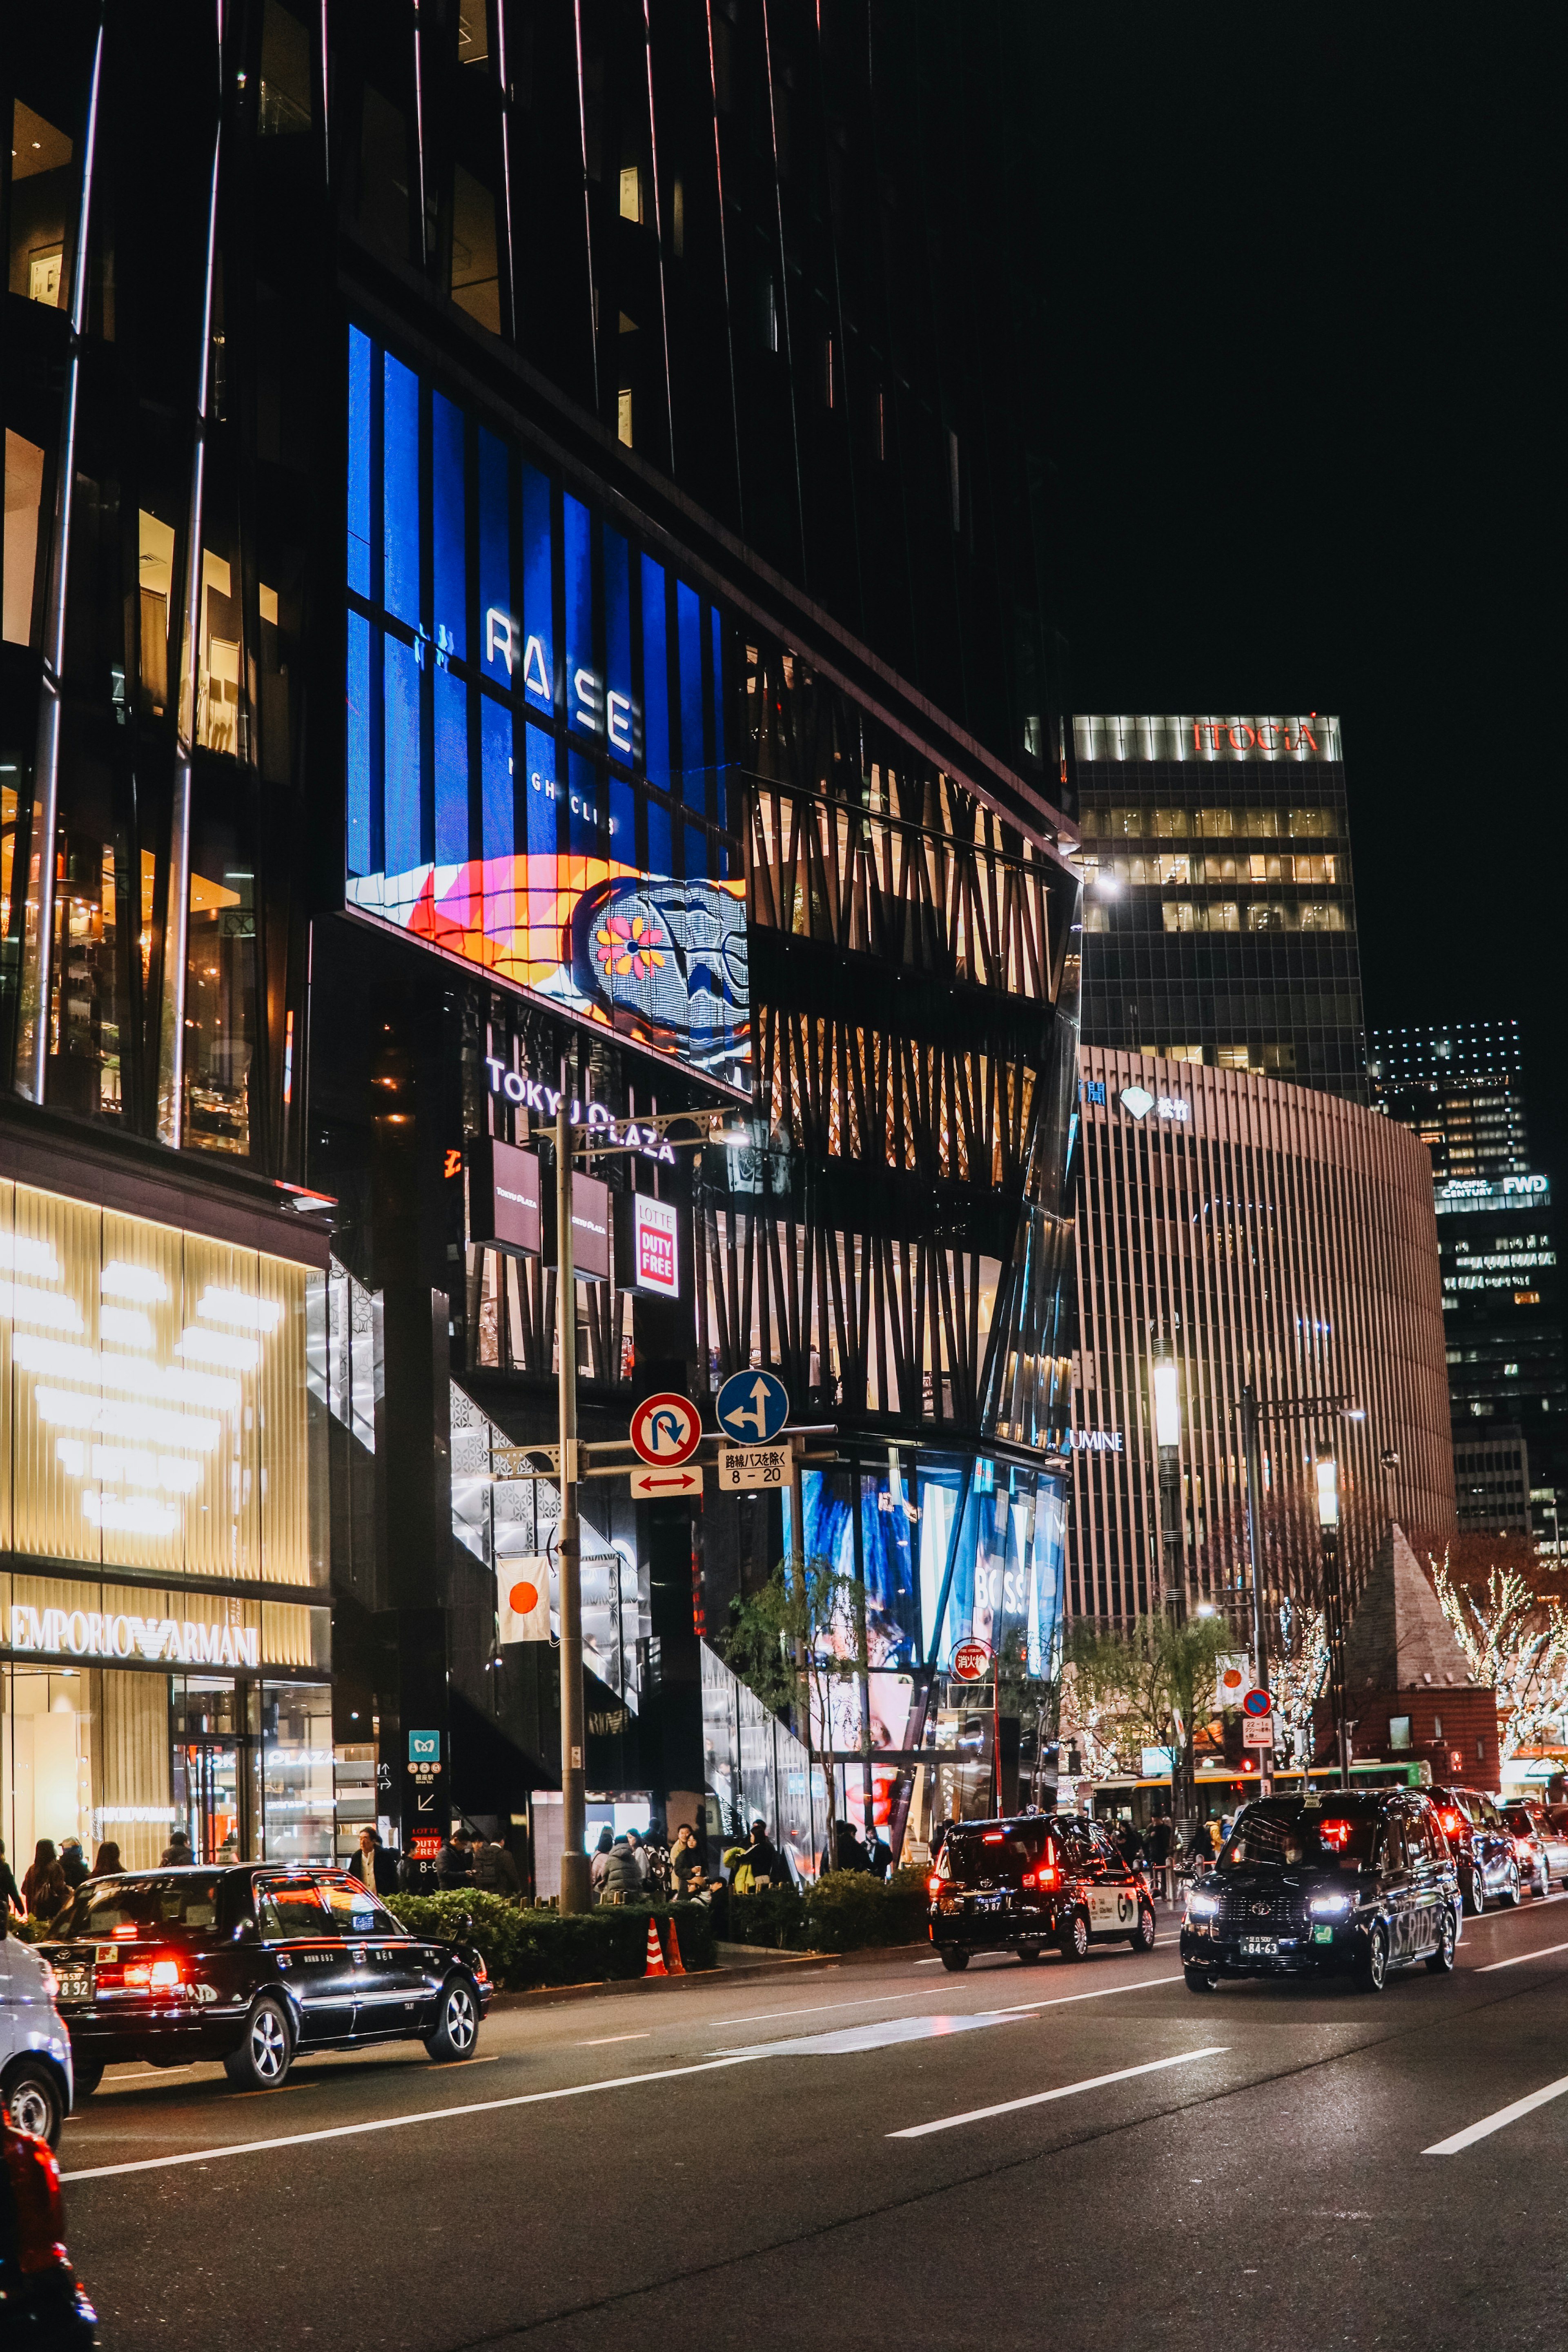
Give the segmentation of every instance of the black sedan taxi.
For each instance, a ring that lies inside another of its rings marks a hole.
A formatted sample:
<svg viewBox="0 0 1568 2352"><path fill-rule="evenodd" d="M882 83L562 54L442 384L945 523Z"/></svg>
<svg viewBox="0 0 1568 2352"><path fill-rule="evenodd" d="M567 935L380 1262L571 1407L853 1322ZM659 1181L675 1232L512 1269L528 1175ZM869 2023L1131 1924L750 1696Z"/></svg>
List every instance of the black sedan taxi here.
<svg viewBox="0 0 1568 2352"><path fill-rule="evenodd" d="M1127 1863L1106 1832L1081 1815L1028 1815L1017 1819L963 1822L950 1829L929 1884L931 1938L948 1970L963 1970L974 1951L1011 1949L1024 1961L1037 1961L1051 1948L1081 1961L1095 1942L1126 1942L1144 1952L1153 1948L1156 1930L1154 1904L1146 1875Z"/></svg>
<svg viewBox="0 0 1568 2352"><path fill-rule="evenodd" d="M107 2065L131 2060L168 2066L218 2060L240 2088L277 2088L300 2053L406 2039L421 2039L432 2059L453 2061L471 2057L492 1990L482 1956L462 1937L450 1944L411 1934L357 1879L336 1870L247 1865L159 1869L87 1882L46 1953L58 1977L58 2007L70 2034L77 2100L95 2090Z"/></svg>
<svg viewBox="0 0 1568 2352"><path fill-rule="evenodd" d="M1349 1971L1365 1990L1382 1991L1392 1969L1420 1959L1436 1974L1453 1971L1462 1907L1458 1871L1430 1801L1419 1791L1327 1791L1255 1801L1242 1810L1212 1872L1194 1884L1179 1938L1188 1989L1205 1993L1230 1976L1309 1976Z"/></svg>

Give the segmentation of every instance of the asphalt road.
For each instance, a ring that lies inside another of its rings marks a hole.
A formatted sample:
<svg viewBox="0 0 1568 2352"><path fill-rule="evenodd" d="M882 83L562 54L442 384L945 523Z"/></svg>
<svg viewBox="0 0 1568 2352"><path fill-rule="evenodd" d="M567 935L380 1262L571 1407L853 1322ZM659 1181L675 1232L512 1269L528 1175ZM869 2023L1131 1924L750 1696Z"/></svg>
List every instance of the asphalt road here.
<svg viewBox="0 0 1568 2352"><path fill-rule="evenodd" d="M1167 1913L1152 1956L1107 1947L1082 1964L986 1960L952 1978L921 1956L531 2003L493 2012L472 2063L434 2068L418 2047L301 2063L280 2092L235 2095L218 2069L114 2070L63 2139L70 2247L99 2305L108 2352L200 2352L329 2339L335 2352L637 2347L1031 2347L1322 2352L1324 2347L1560 2347L1568 2336L1568 2241L1562 2225L1568 2133L1568 1901L1558 1895L1467 1923L1455 1977L1401 1971L1379 1998L1336 1981L1313 1993L1256 1983L1194 1997L1182 1982Z"/></svg>

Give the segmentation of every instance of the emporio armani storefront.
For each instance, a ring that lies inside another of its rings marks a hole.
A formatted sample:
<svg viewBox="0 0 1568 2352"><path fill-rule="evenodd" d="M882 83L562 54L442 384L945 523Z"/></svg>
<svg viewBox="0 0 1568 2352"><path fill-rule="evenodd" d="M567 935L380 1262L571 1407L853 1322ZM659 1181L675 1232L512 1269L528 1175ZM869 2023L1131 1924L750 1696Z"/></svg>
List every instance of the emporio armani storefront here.
<svg viewBox="0 0 1568 2352"><path fill-rule="evenodd" d="M155 1863L178 1825L199 1857L324 1858L332 1853L333 1782L326 1569L308 1355L314 1322L324 1311L325 1238L253 1187L234 1196L199 1180L162 1186L102 1158L79 1163L7 1131L0 1139L0 1830L19 1878L39 1837L116 1843L127 1867ZM180 1218L132 1213L132 1203Z"/></svg>

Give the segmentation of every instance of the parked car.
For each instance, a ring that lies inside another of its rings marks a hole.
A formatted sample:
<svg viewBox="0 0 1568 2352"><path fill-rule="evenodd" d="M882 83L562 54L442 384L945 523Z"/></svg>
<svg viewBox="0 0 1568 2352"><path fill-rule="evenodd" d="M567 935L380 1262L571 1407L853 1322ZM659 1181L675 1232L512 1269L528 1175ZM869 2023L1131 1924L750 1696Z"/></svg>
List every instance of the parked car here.
<svg viewBox="0 0 1568 2352"><path fill-rule="evenodd" d="M1454 1970L1461 1901L1453 1855L1424 1794L1406 1790L1338 1790L1257 1801L1242 1810L1215 1866L1190 1891L1179 1943L1185 1981L1192 1992L1213 1992L1225 1978L1258 1975L1308 1977L1348 1971L1368 1991L1382 1992L1391 1969L1421 1959L1433 1974Z"/></svg>
<svg viewBox="0 0 1568 2352"><path fill-rule="evenodd" d="M963 1970L974 1951L1012 1949L1025 1961L1037 1961L1053 1948L1069 1960L1083 1960L1094 1943L1128 1942L1140 1952L1152 1949L1157 1931L1153 1901L1145 1872L1129 1864L1103 1829L1079 1815L1034 1816L952 1825L933 1874L929 1879L931 1938L948 1970Z"/></svg>
<svg viewBox="0 0 1568 2352"><path fill-rule="evenodd" d="M15 2127L57 2147L73 2097L73 2069L68 2032L56 2004L56 1979L44 1955L8 1930L4 1902L0 1902L0 2108Z"/></svg>
<svg viewBox="0 0 1568 2352"><path fill-rule="evenodd" d="M1545 1898L1550 1889L1550 1867L1545 1843L1541 1834L1537 1817L1524 1805L1505 1805L1500 1809L1504 1824L1512 1838L1521 1882L1535 1897Z"/></svg>
<svg viewBox="0 0 1568 2352"><path fill-rule="evenodd" d="M99 2343L95 2312L70 2263L67 2250L58 2166L52 2149L42 2137L19 2131L0 2113L0 2341L37 2352L88 2352Z"/></svg>
<svg viewBox="0 0 1568 2352"><path fill-rule="evenodd" d="M1550 1878L1554 1878L1560 1886L1568 1885L1568 1809L1550 1808L1534 1799L1527 1798L1522 1801L1522 1810L1529 1815L1535 1833L1542 1844Z"/></svg>
<svg viewBox="0 0 1568 2352"><path fill-rule="evenodd" d="M1495 1897L1512 1906L1521 1900L1521 1874L1510 1832L1505 1824L1496 1798L1488 1791L1453 1785L1432 1788L1426 1792L1436 1807L1439 1822L1457 1863L1466 1910L1479 1916L1489 1898Z"/></svg>
<svg viewBox="0 0 1568 2352"><path fill-rule="evenodd" d="M412 1934L357 1880L339 1869L242 1864L129 1873L84 1884L47 1952L58 1973L60 2012L68 2027L79 2100L96 2089L107 2065L132 2059L164 2067L219 2059L237 2086L274 2089L284 2081L297 2053L418 2038L433 2059L450 2062L472 2057L492 1990L483 1957L468 1940L466 1921L452 1942Z"/></svg>

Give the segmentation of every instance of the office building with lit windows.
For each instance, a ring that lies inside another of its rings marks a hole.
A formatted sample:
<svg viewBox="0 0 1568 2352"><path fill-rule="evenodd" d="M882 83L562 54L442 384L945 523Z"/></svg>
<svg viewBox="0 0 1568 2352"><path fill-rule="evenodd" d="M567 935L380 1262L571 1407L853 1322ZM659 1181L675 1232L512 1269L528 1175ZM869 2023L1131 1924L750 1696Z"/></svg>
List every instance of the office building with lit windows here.
<svg viewBox="0 0 1568 2352"><path fill-rule="evenodd" d="M527 1447L556 1433L549 1213L498 1242L496 1202L538 1183L558 1091L599 1143L647 1121L636 1150L587 1158L574 1319L584 1439L624 1439L637 1399L673 1387L707 1411L728 1372L767 1362L823 1437L805 1485L806 1538L865 1579L876 1646L854 1724L879 1727L878 1818L901 1825L955 1639L1015 1637L1045 1675L1060 1611L1071 1241L1065 1187L1079 971L1059 654L1043 596L1053 526L1037 387L1047 378L1035 91L1002 24L839 0L788 14L719 0L582 10L559 0L244 0L152 42L139 13L66 1L9 26L4 640L0 654L0 1135L20 1134L3 1333L13 1453L42 1492L5 1520L5 1675L87 1657L145 1685L132 1732L94 1700L55 1763L153 1830L179 1811L201 1853L267 1850L289 1804L299 1854L344 1853L365 1819L396 1841L439 1835L454 1804L549 1869L560 1742L551 1616L557 1493ZM708 1496L701 1515L596 1481L584 1489L588 1775L606 1806L756 1807L804 1856L821 1843L822 1793L701 1637L781 1557L780 1497ZM47 1225L23 1185L94 1204L98 1238ZM684 1109L724 1123L698 1152L652 1122ZM22 1759L6 1750L0 1808L19 1849ZM53 1684L14 1704L56 1740ZM442 1765L434 1789L407 1769L413 1726Z"/></svg>
<svg viewBox="0 0 1568 2352"><path fill-rule="evenodd" d="M1077 717L1073 721L1085 889L1082 1034L1085 1043L1212 1067L1247 1070L1365 1102L1367 1080L1343 756L1338 719L1316 714L1281 718Z"/></svg>
<svg viewBox="0 0 1568 2352"><path fill-rule="evenodd" d="M1528 1131L1521 1027L1515 1018L1411 1025L1373 1031L1370 1067L1378 1108L1419 1135L1431 1155L1442 1251L1445 1310L1461 1526L1477 1532L1533 1533L1539 1545L1559 1553L1558 1499L1568 1484L1568 1378L1552 1177L1532 1163Z"/></svg>
<svg viewBox="0 0 1568 2352"><path fill-rule="evenodd" d="M1240 1647L1249 1643L1250 1601L1238 1400L1250 1381L1262 1406L1260 1527L1269 1604L1319 1591L1313 1447L1332 1450L1339 1463L1343 1556L1350 1594L1359 1591L1390 1522L1438 1551L1456 1524L1437 1234L1426 1153L1416 1140L1371 1110L1327 1093L1237 1071L1087 1046L1080 1055L1077 1250L1079 1335L1073 1405L1068 1613L1120 1622L1163 1608L1233 1612ZM1154 1370L1174 1366L1178 1426L1168 1455L1154 1423ZM1336 1401L1319 1421L1269 1419L1271 1405L1321 1397Z"/></svg>

